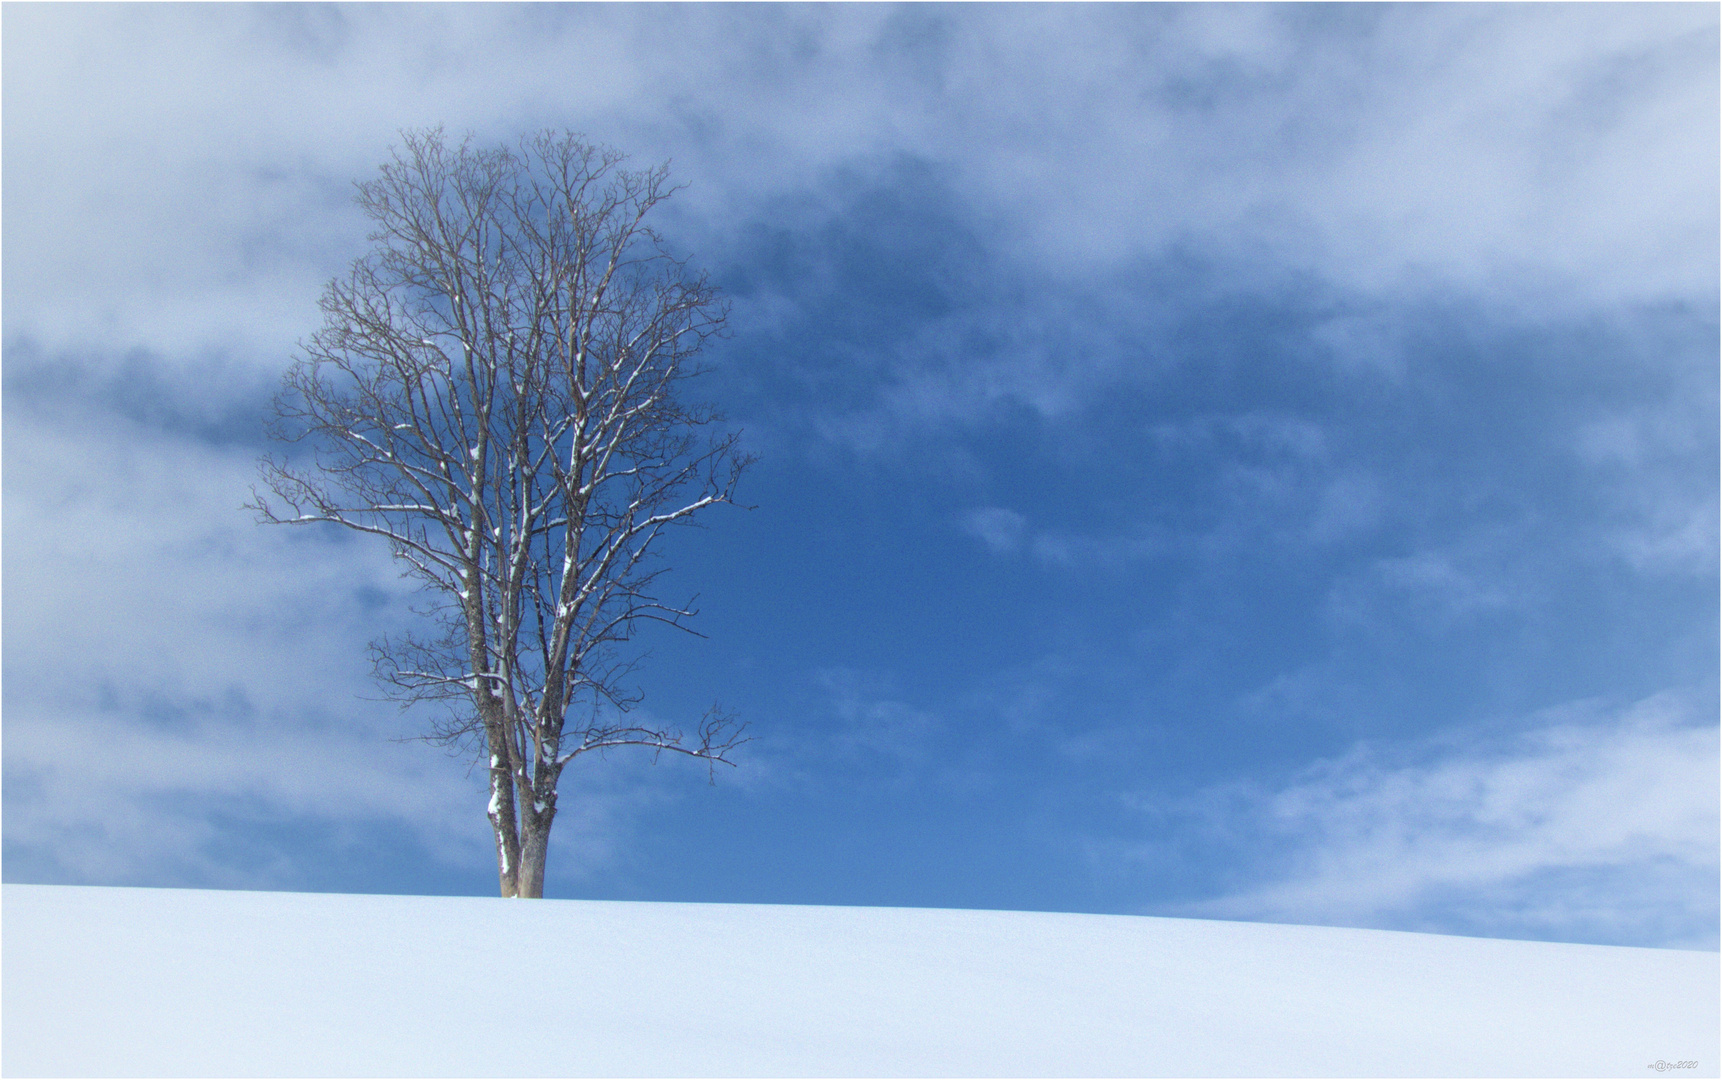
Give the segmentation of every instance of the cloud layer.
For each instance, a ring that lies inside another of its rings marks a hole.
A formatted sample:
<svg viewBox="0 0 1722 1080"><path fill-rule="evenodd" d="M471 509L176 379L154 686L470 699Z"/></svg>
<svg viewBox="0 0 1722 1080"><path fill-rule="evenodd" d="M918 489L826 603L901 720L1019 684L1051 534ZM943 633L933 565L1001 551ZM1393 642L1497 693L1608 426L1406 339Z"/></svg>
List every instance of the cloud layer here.
<svg viewBox="0 0 1722 1080"><path fill-rule="evenodd" d="M971 220L1019 263L1083 274L1193 244L1369 293L1436 288L1549 305L1702 300L1717 286L1715 155L1715 124L1714 20L1700 7L1545 10L1506 7L1143 9L790 8L758 13L719 8L21 9L10 16L7 199L29 209L9 223L9 333L173 347L278 333L291 339L318 281L336 271L364 229L347 204L348 182L371 169L399 127L438 123L496 138L524 124L576 122L646 157L672 156L696 184L684 202L709 228L825 187L839 170L875 168L906 156L942 170Z"/></svg>
<svg viewBox="0 0 1722 1080"><path fill-rule="evenodd" d="M366 247L350 195L405 127L436 124L492 142L541 125L581 129L687 181L660 224L734 299L733 329L706 387L764 455L745 498L759 503L673 552L711 641L654 640L652 709L697 715L717 692L755 722L757 772L680 818L665 775L607 762L580 780L552 864L566 886L686 898L1002 904L1157 910L1714 947L1715 743L1717 497L1718 19L1713 7L1673 5L1392 6L22 5L5 10L6 845L8 878L350 888L392 850L391 887L483 891L488 841L460 763L386 741L417 726L368 696L363 643L408 615L385 553L338 537L256 529L243 510L273 383L316 318L317 289ZM1187 884L1133 871L1181 859ZM1232 862L1188 855L1207 838Z"/></svg>
<svg viewBox="0 0 1722 1080"><path fill-rule="evenodd" d="M1668 694L1613 710L1584 702L1537 717L1516 737L1457 738L1386 751L1362 743L1342 757L1319 762L1280 788L1240 784L1214 787L1175 808L1148 795L1137 806L1154 814L1191 814L1202 822L1197 831L1210 843L1268 850L1266 879L1179 909L1201 916L1410 929L1440 926L1488 936L1541 937L1581 931L1590 941L1652 941L1715 949L1718 877L1718 733L1691 703Z"/></svg>

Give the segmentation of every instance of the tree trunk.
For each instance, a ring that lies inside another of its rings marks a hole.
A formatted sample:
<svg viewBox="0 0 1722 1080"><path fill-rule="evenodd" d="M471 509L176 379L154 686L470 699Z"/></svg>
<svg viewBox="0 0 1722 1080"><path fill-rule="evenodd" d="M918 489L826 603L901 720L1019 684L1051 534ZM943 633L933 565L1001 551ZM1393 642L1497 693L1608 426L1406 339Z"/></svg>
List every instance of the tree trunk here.
<svg viewBox="0 0 1722 1080"><path fill-rule="evenodd" d="M520 847L521 851L516 896L520 898L542 898L544 874L550 825L550 815L546 814L536 816L527 822L522 831Z"/></svg>
<svg viewBox="0 0 1722 1080"><path fill-rule="evenodd" d="M500 893L503 898L518 897L519 872L521 867L520 845L517 835L514 807L514 785L505 765L498 765L491 768L491 798L487 815L492 823L497 845Z"/></svg>

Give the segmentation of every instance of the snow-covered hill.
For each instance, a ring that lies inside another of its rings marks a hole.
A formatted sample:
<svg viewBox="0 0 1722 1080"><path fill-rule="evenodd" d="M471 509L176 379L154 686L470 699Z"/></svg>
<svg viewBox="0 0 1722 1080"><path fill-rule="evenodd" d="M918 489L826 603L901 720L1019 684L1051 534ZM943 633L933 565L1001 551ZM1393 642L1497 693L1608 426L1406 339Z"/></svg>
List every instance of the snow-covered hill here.
<svg viewBox="0 0 1722 1080"><path fill-rule="evenodd" d="M1714 953L1461 938L1393 932L1139 917L947 910L552 901L4 885L0 1067L6 1075L961 1076L1602 1076L1718 1076L1719 955Z"/></svg>

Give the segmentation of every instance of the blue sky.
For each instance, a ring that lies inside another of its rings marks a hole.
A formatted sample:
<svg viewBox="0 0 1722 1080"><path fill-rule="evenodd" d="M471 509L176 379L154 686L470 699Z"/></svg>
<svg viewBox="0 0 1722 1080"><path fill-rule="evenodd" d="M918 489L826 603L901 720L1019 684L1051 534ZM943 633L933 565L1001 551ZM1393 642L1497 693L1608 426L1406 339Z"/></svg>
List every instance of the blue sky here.
<svg viewBox="0 0 1722 1080"><path fill-rule="evenodd" d="M572 128L672 170L687 185L659 223L733 298L732 329L704 386L761 458L741 497L672 542L675 584L700 597L702 638L659 634L639 677L651 717L695 718L715 697L750 721L756 739L714 788L697 769L620 754L566 775L545 894L597 898L984 907L1204 916L1715 949L1718 917L1718 16L1714 5L1485 6L7 6L4 11L4 880L485 895L496 887L478 776L407 736L423 721L374 699L363 644L406 619L411 596L382 551L357 537L260 529L245 511L265 406L329 279L366 246L350 183L371 174L402 128L436 124L492 142L541 126Z"/></svg>

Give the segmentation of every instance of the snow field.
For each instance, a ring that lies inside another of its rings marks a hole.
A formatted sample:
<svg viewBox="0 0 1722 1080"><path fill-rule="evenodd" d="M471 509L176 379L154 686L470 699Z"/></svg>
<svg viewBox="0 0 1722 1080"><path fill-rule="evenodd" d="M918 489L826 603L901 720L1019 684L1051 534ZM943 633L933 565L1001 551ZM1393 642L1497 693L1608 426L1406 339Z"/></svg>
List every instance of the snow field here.
<svg viewBox="0 0 1722 1080"><path fill-rule="evenodd" d="M1674 1076L1717 1076L1721 971L1716 953L1464 938L1381 931L1123 916L948 910L609 902L6 885L0 891L0 1069L6 1076L953 1076L1657 1076L1656 1063L1698 1062Z"/></svg>

